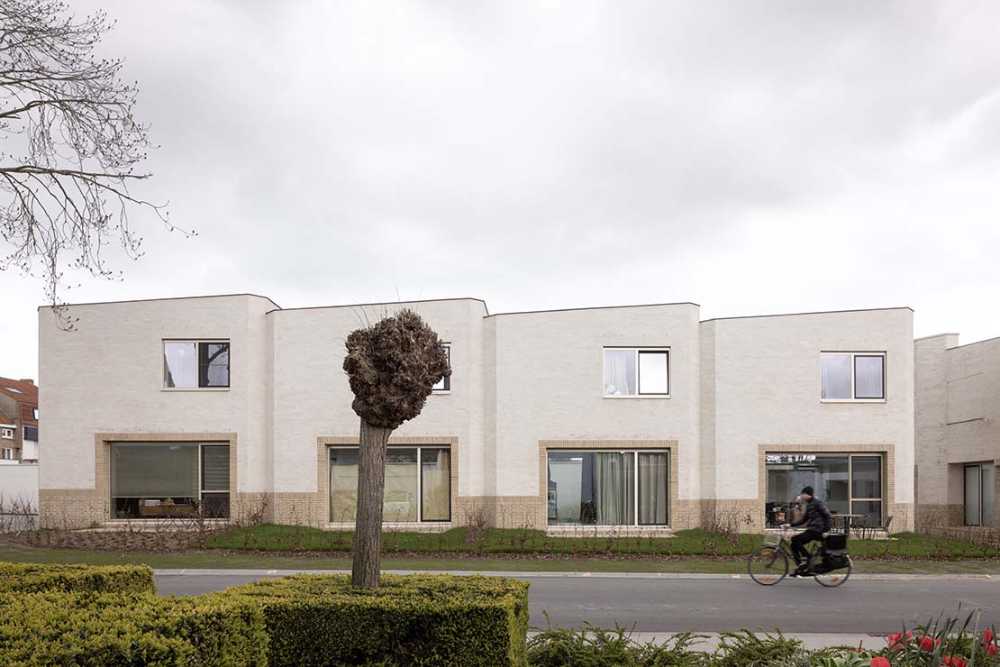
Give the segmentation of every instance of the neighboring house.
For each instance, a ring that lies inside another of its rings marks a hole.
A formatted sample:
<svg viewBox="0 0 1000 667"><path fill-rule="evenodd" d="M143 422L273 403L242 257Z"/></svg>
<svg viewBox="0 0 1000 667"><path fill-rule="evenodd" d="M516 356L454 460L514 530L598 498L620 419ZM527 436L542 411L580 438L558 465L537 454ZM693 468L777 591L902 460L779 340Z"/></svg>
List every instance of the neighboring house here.
<svg viewBox="0 0 1000 667"><path fill-rule="evenodd" d="M47 306L40 309L40 371L47 450L39 474L43 521L88 525L118 519L151 519L199 513L229 518L256 508L270 521L334 528L351 525L354 517L359 422L342 364L348 332L405 306L415 309L446 340L454 374L436 389L419 417L401 426L391 438L386 472L385 519L389 526L432 529L471 523L577 532L581 526L612 526L619 532L660 531L724 523L745 531L782 521L787 502L810 483L834 510L902 530L913 529L914 414L912 310L905 308L701 320L699 305L686 303L490 314L482 300L467 298L401 303L282 309L264 296L234 295L73 305L76 330L64 332Z"/></svg>
<svg viewBox="0 0 1000 667"><path fill-rule="evenodd" d="M37 462L38 456L38 388L31 379L13 379L0 377L0 463Z"/></svg>
<svg viewBox="0 0 1000 667"><path fill-rule="evenodd" d="M917 519L920 528L959 526L1000 527L1000 476L996 473L1000 460L1000 337L960 346L958 334L942 334L919 339L915 343L916 385Z"/></svg>

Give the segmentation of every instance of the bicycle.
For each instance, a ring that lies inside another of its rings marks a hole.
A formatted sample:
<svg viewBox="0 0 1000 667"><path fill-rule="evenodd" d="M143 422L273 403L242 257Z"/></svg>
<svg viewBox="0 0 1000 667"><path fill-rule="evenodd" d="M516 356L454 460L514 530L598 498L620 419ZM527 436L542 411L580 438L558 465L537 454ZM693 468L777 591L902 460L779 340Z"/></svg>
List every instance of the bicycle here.
<svg viewBox="0 0 1000 667"><path fill-rule="evenodd" d="M809 553L808 566L800 576L811 576L823 587L837 587L846 582L852 572L852 563L846 549L846 534L826 533L818 547L807 548ZM766 535L763 545L748 556L748 575L758 584L768 586L776 585L789 574L789 563L795 561L791 553L788 536L791 531L785 530L780 533Z"/></svg>

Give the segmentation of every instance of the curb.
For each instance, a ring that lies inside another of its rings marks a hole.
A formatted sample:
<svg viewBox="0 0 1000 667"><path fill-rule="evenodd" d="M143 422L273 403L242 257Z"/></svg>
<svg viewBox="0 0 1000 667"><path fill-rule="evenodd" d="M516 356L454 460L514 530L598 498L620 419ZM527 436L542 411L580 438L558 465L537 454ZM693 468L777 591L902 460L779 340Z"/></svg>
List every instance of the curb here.
<svg viewBox="0 0 1000 667"><path fill-rule="evenodd" d="M542 578L567 579L585 578L598 579L704 580L724 580L751 581L748 575L740 574L629 572L540 572L494 571L432 570L382 570L386 574L414 575L445 574L461 576L484 576L509 577L525 579ZM350 574L350 570L338 569L238 569L217 568L213 569L187 568L183 569L154 569L154 576L287 576L299 574ZM850 579L864 581L971 581L1000 582L1000 576L985 574L887 574L853 574Z"/></svg>

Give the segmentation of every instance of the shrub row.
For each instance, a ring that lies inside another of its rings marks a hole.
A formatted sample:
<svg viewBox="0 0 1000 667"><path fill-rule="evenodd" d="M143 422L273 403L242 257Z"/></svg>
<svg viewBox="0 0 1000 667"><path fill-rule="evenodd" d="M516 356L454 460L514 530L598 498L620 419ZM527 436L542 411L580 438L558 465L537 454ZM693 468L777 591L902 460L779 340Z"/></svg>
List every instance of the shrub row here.
<svg viewBox="0 0 1000 667"><path fill-rule="evenodd" d="M139 665L170 667L202 665L267 665L267 642L262 611L254 605L198 599L165 599L150 593L101 593L47 592L47 593L0 594L0 664L16 667L32 667L46 665L77 665L84 667Z"/></svg>
<svg viewBox="0 0 1000 667"><path fill-rule="evenodd" d="M74 592L112 592L151 593L155 591L152 571L148 566L134 565L106 566L35 564L26 563L0 563L0 593L53 591Z"/></svg>
<svg viewBox="0 0 1000 667"><path fill-rule="evenodd" d="M409 576L383 576L381 588L373 590L352 589L348 576L301 575L233 588L217 596L230 600L251 601L262 607L270 640L270 664L276 666L294 665L365 664L502 666L524 664L528 618L527 584L514 580L476 576L460 577L441 575Z"/></svg>
<svg viewBox="0 0 1000 667"><path fill-rule="evenodd" d="M102 578L104 589L85 578L69 579L53 572L25 571L21 574L33 582L29 588L12 583L0 596L0 664L26 666L58 664L101 665L419 665L521 666L526 663L527 583L497 578L440 576L386 576L377 590L353 589L347 576L305 575L266 581L192 598L161 598L127 579ZM42 591L42 580L52 584L52 591ZM74 590L67 582L89 582Z"/></svg>

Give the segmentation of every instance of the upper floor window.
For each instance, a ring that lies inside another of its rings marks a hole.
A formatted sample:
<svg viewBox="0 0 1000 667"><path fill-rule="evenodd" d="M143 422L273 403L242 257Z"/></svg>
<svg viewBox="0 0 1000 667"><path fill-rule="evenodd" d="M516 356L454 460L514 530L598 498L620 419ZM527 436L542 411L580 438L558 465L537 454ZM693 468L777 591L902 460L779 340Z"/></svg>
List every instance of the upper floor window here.
<svg viewBox="0 0 1000 667"><path fill-rule="evenodd" d="M164 388L228 388L230 384L230 342L225 340L209 340L205 341L163 341L164 367Z"/></svg>
<svg viewBox="0 0 1000 667"><path fill-rule="evenodd" d="M444 377L437 383L432 388L435 393L449 392L451 388L451 376ZM443 343L442 346L445 350L448 360L449 369L451 367L451 345L448 343Z"/></svg>
<svg viewBox="0 0 1000 667"><path fill-rule="evenodd" d="M5 460L15 460L15 449L11 448L4 448L0 450L0 459Z"/></svg>
<svg viewBox="0 0 1000 667"><path fill-rule="evenodd" d="M885 400L885 352L823 352L821 356L821 399L829 401L848 401Z"/></svg>
<svg viewBox="0 0 1000 667"><path fill-rule="evenodd" d="M603 384L605 397L644 396L669 396L669 351L665 348L635 348L607 347L603 350L604 356Z"/></svg>
<svg viewBox="0 0 1000 667"><path fill-rule="evenodd" d="M15 432L13 428L5 427L0 428L0 438L11 440L13 440Z"/></svg>
<svg viewBox="0 0 1000 667"><path fill-rule="evenodd" d="M26 440L36 442L38 441L38 427L25 425L23 428L23 439Z"/></svg>
<svg viewBox="0 0 1000 667"><path fill-rule="evenodd" d="M34 408L33 409L33 416L34 420L38 421L38 408L36 407Z"/></svg>

